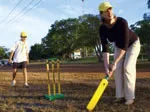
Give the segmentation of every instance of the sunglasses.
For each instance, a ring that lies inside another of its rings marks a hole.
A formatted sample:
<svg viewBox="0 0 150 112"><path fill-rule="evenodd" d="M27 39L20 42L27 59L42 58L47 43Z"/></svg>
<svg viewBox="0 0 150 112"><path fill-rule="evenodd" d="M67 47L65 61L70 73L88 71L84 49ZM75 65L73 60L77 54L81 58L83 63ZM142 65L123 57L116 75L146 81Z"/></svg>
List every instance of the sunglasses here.
<svg viewBox="0 0 150 112"><path fill-rule="evenodd" d="M25 36L21 36L21 38L28 38Z"/></svg>

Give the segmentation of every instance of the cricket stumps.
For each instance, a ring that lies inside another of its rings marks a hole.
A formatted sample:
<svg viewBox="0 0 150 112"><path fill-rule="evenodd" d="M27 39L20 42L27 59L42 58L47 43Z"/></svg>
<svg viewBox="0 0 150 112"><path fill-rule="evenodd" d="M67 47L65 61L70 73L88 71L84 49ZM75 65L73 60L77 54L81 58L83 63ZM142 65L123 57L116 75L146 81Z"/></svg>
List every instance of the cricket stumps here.
<svg viewBox="0 0 150 112"><path fill-rule="evenodd" d="M55 58L51 58L47 60L46 61L46 70L48 77L48 84L47 82L48 86L48 94L46 94L45 93L44 98L49 100L52 101L58 99L62 99L64 98L64 94L61 94L61 90L60 75L60 60ZM56 80L56 76L55 76L57 73L57 82ZM50 79L50 72L51 74L51 78L53 79ZM57 94L56 91L56 85L57 87ZM52 84L52 89L51 87Z"/></svg>

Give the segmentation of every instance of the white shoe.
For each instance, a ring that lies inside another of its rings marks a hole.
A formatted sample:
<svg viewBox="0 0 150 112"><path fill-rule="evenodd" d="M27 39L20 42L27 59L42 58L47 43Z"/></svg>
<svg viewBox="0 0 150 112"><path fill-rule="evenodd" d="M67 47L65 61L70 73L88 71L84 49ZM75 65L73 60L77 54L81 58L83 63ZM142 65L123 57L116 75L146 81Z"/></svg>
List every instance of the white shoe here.
<svg viewBox="0 0 150 112"><path fill-rule="evenodd" d="M11 84L11 86L15 86L16 85L16 81L14 79Z"/></svg>
<svg viewBox="0 0 150 112"><path fill-rule="evenodd" d="M23 84L26 86L24 87L29 87L28 83Z"/></svg>
<svg viewBox="0 0 150 112"><path fill-rule="evenodd" d="M127 100L125 103L125 105L130 105L134 103L134 100Z"/></svg>

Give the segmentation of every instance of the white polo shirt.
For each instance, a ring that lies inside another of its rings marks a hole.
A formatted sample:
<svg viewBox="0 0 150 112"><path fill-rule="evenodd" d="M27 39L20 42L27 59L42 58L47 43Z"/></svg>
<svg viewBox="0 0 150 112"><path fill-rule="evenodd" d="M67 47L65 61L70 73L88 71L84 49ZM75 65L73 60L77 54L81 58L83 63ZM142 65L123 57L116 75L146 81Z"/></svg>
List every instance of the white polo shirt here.
<svg viewBox="0 0 150 112"><path fill-rule="evenodd" d="M27 61L27 53L29 53L28 43L26 42L27 41L23 42L20 40L21 41L17 41L13 47L12 46L11 51L14 51L13 62L15 62L19 63L25 61Z"/></svg>

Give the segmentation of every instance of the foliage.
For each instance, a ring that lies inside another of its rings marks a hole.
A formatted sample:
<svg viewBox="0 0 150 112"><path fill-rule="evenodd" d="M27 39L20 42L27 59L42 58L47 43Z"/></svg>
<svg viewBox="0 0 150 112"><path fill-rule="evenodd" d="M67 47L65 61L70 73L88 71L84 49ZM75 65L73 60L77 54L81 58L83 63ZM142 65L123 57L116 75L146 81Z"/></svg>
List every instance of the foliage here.
<svg viewBox="0 0 150 112"><path fill-rule="evenodd" d="M143 17L145 21L146 20L150 20L150 12L146 12L148 13L144 13ZM150 8L150 0L148 0L147 4L148 8L149 10Z"/></svg>
<svg viewBox="0 0 150 112"><path fill-rule="evenodd" d="M30 55L32 59L36 59L47 58L56 57L61 58L59 57L69 58L71 53L72 53L76 50L79 49L83 52L83 56L87 56L87 52L91 52L91 49L94 49L99 60L100 61L102 56L101 51L101 44L98 33L99 25L99 16L90 14L87 14L83 15L78 18L70 18L63 20L57 21L56 20L54 24L52 24L47 35L43 38L42 39L42 43L38 45L32 46L31 49ZM149 47L150 42L150 38L149 40L150 35L149 30L150 32L150 13L145 13L144 12L143 17L144 20L136 22L136 23L130 26L133 31L135 31L140 38L140 40L143 46L142 51L142 53L146 53L145 52L150 55L149 50L150 52L150 45ZM150 0L148 0L147 5L149 9L150 7Z"/></svg>
<svg viewBox="0 0 150 112"><path fill-rule="evenodd" d="M84 46L89 47L93 47L95 46L97 41L99 38L98 32L99 26L99 20L96 16L92 15L88 14L90 15L84 15L79 17L79 22L80 22L78 30L79 39L78 40L78 44L81 46L86 47Z"/></svg>
<svg viewBox="0 0 150 112"><path fill-rule="evenodd" d="M147 4L148 6L149 9L150 7L150 0L148 0Z"/></svg>
<svg viewBox="0 0 150 112"><path fill-rule="evenodd" d="M144 20L136 22L134 25L131 25L131 29L135 31L138 35L140 37L141 41L142 44L146 43L150 43L150 38L149 40L150 36L150 20Z"/></svg>
<svg viewBox="0 0 150 112"><path fill-rule="evenodd" d="M39 44L35 44L34 46L31 46L31 50L29 56L30 54L29 58L30 56L30 59L42 59L44 54L44 52L42 51L44 51L43 47Z"/></svg>
<svg viewBox="0 0 150 112"><path fill-rule="evenodd" d="M101 54L100 56L101 52L100 48L101 44L100 46L101 43L99 37L99 24L100 26L99 16L95 15L97 16L89 14L88 15L84 15L79 17L79 23L80 23L78 27L78 35L79 33L78 46L79 44L81 48L88 50L87 53L91 48L94 49L99 60L101 60ZM87 56L87 54L84 55ZM85 52L86 54L86 51Z"/></svg>
<svg viewBox="0 0 150 112"><path fill-rule="evenodd" d="M69 55L69 53L71 53L75 48L77 44L76 43L77 38L76 35L76 28L78 24L77 19L68 19L66 20L56 21L51 27L50 31L49 29L48 35L44 38L42 40L42 44L44 44L44 47L48 49L47 50L51 51L52 54L56 56L61 56L65 54Z"/></svg>
<svg viewBox="0 0 150 112"><path fill-rule="evenodd" d="M131 29L136 32L140 39L142 46L141 53L144 54L148 54L146 55L150 56L150 45L149 47L150 43L150 20L144 20L136 22L134 25L131 25Z"/></svg>
<svg viewBox="0 0 150 112"><path fill-rule="evenodd" d="M0 58L8 58L8 53L9 55L8 50L8 49L2 46L0 48Z"/></svg>
<svg viewBox="0 0 150 112"><path fill-rule="evenodd" d="M64 64L87 64L98 63L98 61L97 57L89 57L85 58L78 59L70 60L62 60L61 62Z"/></svg>
<svg viewBox="0 0 150 112"><path fill-rule="evenodd" d="M42 43L41 44L37 46L37 45L31 47L31 51L30 56L31 54L32 59L40 59L41 57L45 58L58 57L69 58L74 51L78 49L82 49L87 48L90 53L92 48L93 49L94 49L98 42L96 41L99 41L98 31L99 25L99 20L97 16L92 15L88 14L89 15L84 15L79 17L78 19L74 18L64 19L66 20L55 21L55 23L51 25L51 28L46 36L42 39ZM41 55L38 53L42 53ZM33 51L34 50L36 51ZM46 54L43 54L44 53Z"/></svg>

